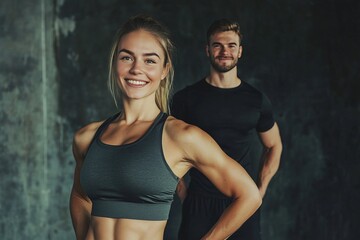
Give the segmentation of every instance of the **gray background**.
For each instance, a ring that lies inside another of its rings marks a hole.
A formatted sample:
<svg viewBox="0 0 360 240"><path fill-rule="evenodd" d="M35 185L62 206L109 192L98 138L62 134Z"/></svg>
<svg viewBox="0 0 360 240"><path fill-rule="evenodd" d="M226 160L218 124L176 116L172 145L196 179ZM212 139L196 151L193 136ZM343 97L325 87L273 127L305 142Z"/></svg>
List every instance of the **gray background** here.
<svg viewBox="0 0 360 240"><path fill-rule="evenodd" d="M71 186L74 163L71 152L71 144L74 131L89 122L103 119L117 111L106 88L107 64L109 49L115 31L128 17L140 13L148 13L162 21L171 29L177 49L175 61L175 91L198 80L208 73L208 63L204 51L206 27L216 18L231 17L240 21L244 35L244 52L239 64L239 76L265 92L273 102L276 118L280 126L284 145L281 167L271 184L263 204L262 219L264 240L314 239L339 240L358 239L360 231L358 226L359 208L359 119L360 1L312 0L272 0L186 1L140 0L129 1L101 0L74 1L68 0L0 0L0 176L0 239L74 239L68 208L68 200ZM166 235L173 240L179 218L179 206L175 205Z"/></svg>

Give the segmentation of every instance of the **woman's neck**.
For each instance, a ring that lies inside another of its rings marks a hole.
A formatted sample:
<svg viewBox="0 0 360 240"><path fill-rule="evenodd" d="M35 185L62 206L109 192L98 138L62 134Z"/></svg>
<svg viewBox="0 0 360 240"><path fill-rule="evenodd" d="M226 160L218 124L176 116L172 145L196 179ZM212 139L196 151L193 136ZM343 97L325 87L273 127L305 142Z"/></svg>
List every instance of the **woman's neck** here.
<svg viewBox="0 0 360 240"><path fill-rule="evenodd" d="M160 110L156 104L157 103L153 102L149 103L149 101L133 100L129 100L131 101L123 101L123 110L120 116L121 120L125 120L126 122L131 123L137 121L150 121L156 118L160 112Z"/></svg>

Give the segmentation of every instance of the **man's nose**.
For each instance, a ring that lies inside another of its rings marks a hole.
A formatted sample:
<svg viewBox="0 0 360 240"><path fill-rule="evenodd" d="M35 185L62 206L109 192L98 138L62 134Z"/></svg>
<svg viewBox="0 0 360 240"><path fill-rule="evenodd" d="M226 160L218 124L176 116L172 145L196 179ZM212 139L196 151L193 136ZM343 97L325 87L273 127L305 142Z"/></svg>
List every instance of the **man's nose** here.
<svg viewBox="0 0 360 240"><path fill-rule="evenodd" d="M227 47L225 46L224 45L221 49L221 53L223 54L227 54L229 52Z"/></svg>

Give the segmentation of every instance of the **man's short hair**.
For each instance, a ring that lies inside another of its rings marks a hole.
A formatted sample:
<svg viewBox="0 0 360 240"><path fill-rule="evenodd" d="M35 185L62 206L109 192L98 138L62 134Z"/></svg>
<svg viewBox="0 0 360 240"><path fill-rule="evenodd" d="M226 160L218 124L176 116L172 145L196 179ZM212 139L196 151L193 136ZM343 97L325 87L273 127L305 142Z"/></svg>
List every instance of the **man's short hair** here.
<svg viewBox="0 0 360 240"><path fill-rule="evenodd" d="M207 42L208 46L210 42L210 37L214 34L219 32L232 31L236 33L239 37L239 43L241 46L242 35L240 31L240 25L235 21L230 19L222 18L224 19L219 19L214 21L209 27L207 31Z"/></svg>

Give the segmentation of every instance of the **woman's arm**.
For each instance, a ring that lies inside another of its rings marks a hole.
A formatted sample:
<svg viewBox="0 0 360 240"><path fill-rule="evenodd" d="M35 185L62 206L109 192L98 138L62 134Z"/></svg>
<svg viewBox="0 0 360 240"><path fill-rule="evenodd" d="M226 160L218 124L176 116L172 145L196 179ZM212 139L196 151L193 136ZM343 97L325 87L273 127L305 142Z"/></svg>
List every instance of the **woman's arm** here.
<svg viewBox="0 0 360 240"><path fill-rule="evenodd" d="M224 212L217 222L207 234L201 240L222 240L227 238L234 232L258 209L261 204L261 197L258 189L255 183L243 168L234 160L225 154L214 140L206 133L200 129L194 126L186 124L184 122L176 120L176 124L173 124L175 133L172 135L182 154L183 159L199 170L222 192L233 199L232 203Z"/></svg>
<svg viewBox="0 0 360 240"><path fill-rule="evenodd" d="M85 239L89 230L90 226L91 212L91 202L87 197L83 195L76 185L79 185L75 183L74 184L71 192L70 199L70 210L72 221L72 222L76 237L76 239L81 240ZM75 175L79 175L76 172ZM74 171L77 172L77 170Z"/></svg>
<svg viewBox="0 0 360 240"><path fill-rule="evenodd" d="M76 235L76 239L80 240L89 239L89 240L93 239L92 234L88 234L88 232L92 233L91 227L90 223L91 217L91 210L92 204L90 200L86 195L82 189L80 183L80 172L81 168L84 158L86 152L97 128L100 123L94 123L96 124L91 124L81 129L75 134L73 142L73 153L76 164L74 174L74 179L70 197L70 210L72 221L73 227Z"/></svg>

